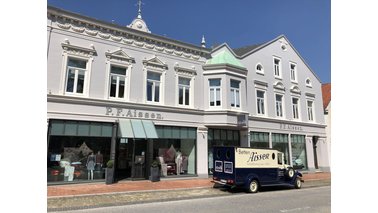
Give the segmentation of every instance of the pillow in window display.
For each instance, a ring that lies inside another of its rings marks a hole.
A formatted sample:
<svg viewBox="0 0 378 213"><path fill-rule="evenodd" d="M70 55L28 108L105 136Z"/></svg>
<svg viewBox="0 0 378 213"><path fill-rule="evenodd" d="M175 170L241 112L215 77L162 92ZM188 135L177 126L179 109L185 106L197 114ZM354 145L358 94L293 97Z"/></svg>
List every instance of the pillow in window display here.
<svg viewBox="0 0 378 213"><path fill-rule="evenodd" d="M171 147L166 151L165 156L164 155L166 161L174 161L176 155L176 151L173 146L172 144Z"/></svg>

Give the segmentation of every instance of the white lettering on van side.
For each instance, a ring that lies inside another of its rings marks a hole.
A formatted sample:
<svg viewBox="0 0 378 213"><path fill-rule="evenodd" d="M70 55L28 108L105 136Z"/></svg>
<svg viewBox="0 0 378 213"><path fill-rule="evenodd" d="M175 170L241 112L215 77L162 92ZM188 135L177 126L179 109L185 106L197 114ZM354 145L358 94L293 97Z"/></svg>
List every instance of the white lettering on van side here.
<svg viewBox="0 0 378 213"><path fill-rule="evenodd" d="M269 159L269 154L257 154L257 152L252 152L247 162L251 162L256 161Z"/></svg>

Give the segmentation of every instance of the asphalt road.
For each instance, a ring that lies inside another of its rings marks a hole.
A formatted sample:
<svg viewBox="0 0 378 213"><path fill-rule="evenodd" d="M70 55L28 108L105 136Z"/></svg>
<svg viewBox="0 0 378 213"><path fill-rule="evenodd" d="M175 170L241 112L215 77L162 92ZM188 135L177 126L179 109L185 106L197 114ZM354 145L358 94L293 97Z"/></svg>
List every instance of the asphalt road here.
<svg viewBox="0 0 378 213"><path fill-rule="evenodd" d="M258 213L262 212L295 213L301 212L312 213L324 213L331 212L331 186L322 186L324 187L304 188L297 190L293 189L281 190L273 190L263 191L256 194L249 194L240 192L232 193L227 196L214 197L208 198L192 199L173 201L148 203L142 204L136 204L123 206L107 207L70 211L63 211L66 213L70 212L75 213L98 213L102 212L113 213L130 213L148 213L152 212L157 213L189 212L198 213L207 213L212 212L216 213L243 212L251 212Z"/></svg>

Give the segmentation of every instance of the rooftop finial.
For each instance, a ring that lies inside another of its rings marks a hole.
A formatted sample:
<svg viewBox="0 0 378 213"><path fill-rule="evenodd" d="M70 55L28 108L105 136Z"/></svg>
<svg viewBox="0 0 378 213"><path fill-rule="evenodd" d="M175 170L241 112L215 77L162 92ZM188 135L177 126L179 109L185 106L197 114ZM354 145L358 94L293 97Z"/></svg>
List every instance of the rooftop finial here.
<svg viewBox="0 0 378 213"><path fill-rule="evenodd" d="M140 0L138 0L138 4L137 2L138 6L138 16L137 17L141 19L142 19L141 10L142 1Z"/></svg>
<svg viewBox="0 0 378 213"><path fill-rule="evenodd" d="M203 35L201 43L201 47L206 48L206 44L204 35Z"/></svg>
<svg viewBox="0 0 378 213"><path fill-rule="evenodd" d="M143 3L142 0L138 0L136 6L138 6L138 14L137 18L134 19L130 25L127 26L130 28L131 28L142 31L150 33L150 32L145 22L142 18L142 14L141 9Z"/></svg>

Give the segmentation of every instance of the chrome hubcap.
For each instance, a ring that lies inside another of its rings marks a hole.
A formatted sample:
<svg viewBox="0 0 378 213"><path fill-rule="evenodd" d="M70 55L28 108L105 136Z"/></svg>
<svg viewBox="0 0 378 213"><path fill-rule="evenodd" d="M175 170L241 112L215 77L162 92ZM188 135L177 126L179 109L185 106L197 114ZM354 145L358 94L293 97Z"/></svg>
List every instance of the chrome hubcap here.
<svg viewBox="0 0 378 213"><path fill-rule="evenodd" d="M257 187L257 183L256 182L252 182L250 186L252 192L253 190L253 192L256 191Z"/></svg>

